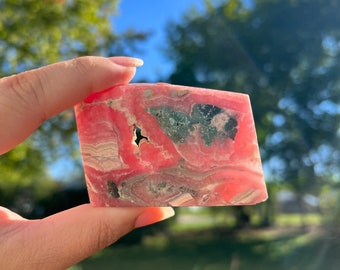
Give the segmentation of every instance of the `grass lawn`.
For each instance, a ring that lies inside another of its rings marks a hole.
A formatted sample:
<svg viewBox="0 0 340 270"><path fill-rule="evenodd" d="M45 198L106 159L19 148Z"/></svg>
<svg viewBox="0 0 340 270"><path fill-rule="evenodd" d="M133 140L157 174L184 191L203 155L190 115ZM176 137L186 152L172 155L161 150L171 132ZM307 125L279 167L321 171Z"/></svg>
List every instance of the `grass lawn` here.
<svg viewBox="0 0 340 270"><path fill-rule="evenodd" d="M322 269L339 269L340 259L340 238L325 232L317 225L310 226L308 230L296 226L282 225L274 228L264 229L231 230L206 228L191 230L176 231L168 235L160 234L144 237L141 243L132 245L118 244L101 251L72 268L74 270L97 269L95 270L113 269L128 270L133 269L144 270L157 269L166 270L170 269L181 270L191 269L196 270L226 270L259 269L263 270L270 269L280 270L309 269L313 270ZM287 224L287 217L282 217L281 224ZM311 218L311 223L317 223L316 218Z"/></svg>

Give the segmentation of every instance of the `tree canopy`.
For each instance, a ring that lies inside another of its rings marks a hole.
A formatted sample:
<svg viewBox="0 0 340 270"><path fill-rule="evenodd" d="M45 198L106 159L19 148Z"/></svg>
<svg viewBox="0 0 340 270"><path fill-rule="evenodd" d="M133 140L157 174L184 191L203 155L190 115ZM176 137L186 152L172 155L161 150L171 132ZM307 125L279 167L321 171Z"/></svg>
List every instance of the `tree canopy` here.
<svg viewBox="0 0 340 270"><path fill-rule="evenodd" d="M310 192L318 194L322 183L339 183L340 147L339 143L340 131L340 18L337 13L340 8L340 1L304 0L287 1L271 0L254 0L245 5L245 1L237 0L221 1L217 8L212 5L213 1L206 1L205 13L192 15L188 14L181 24L171 24L168 28L168 42L167 53L174 62L175 67L168 82L249 93L251 99L260 147L267 174L267 181L276 180L285 183L299 194Z"/></svg>

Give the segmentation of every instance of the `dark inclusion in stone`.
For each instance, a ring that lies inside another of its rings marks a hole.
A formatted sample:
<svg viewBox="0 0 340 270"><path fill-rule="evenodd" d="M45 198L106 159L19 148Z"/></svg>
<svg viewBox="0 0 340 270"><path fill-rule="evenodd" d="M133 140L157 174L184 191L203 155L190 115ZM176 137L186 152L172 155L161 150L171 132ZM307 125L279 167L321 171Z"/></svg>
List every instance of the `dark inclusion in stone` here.
<svg viewBox="0 0 340 270"><path fill-rule="evenodd" d="M155 117L165 133L169 136L172 141L176 143L185 141L186 137L193 131L195 126L199 126L201 137L206 145L211 145L215 137L227 137L233 140L235 137L238 130L237 127L238 124L236 119L230 116L230 117L224 126L224 130L220 131L214 126L210 124L212 120L218 114L224 113L224 110L216 106L209 104L194 104L192 109L190 116L182 112L174 110L168 106L149 108L149 112Z"/></svg>
<svg viewBox="0 0 340 270"><path fill-rule="evenodd" d="M234 139L236 135L238 130L237 127L238 123L236 119L231 117L230 118L226 124L224 125L224 129L227 133L227 136L233 140L234 140Z"/></svg>
<svg viewBox="0 0 340 270"><path fill-rule="evenodd" d="M114 182L109 180L108 182L107 180L107 190L109 195L114 198L119 198L120 196L119 191L117 186Z"/></svg>
<svg viewBox="0 0 340 270"><path fill-rule="evenodd" d="M195 104L192 109L192 113L191 114L192 118L196 120L200 123L210 123L214 116L224 111L222 109L216 106L208 104Z"/></svg>
<svg viewBox="0 0 340 270"><path fill-rule="evenodd" d="M135 131L136 139L134 140L137 146L139 146L141 140L144 139L147 141L148 141L148 138L142 135L142 132L140 128L139 127L135 127Z"/></svg>
<svg viewBox="0 0 340 270"><path fill-rule="evenodd" d="M200 125L200 130L201 136L204 141L206 145L210 145L213 143L213 139L216 137L218 132L216 127L212 126L211 125L211 121L213 117L223 112L224 111L220 108L216 106L208 104L195 104L192 109L191 115L192 117L193 122L199 123Z"/></svg>

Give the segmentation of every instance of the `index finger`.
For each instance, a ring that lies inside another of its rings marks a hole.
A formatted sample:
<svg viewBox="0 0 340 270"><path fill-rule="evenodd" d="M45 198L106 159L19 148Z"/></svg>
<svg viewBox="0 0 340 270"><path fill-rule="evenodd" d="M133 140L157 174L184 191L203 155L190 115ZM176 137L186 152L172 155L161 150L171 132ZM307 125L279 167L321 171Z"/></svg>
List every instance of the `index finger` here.
<svg viewBox="0 0 340 270"><path fill-rule="evenodd" d="M74 105L92 93L100 91L115 85L128 83L133 77L137 67L143 63L140 59L125 57L116 57L108 58L88 56L54 64L41 68L4 78L0 79L0 122L1 126L0 131L0 154L9 150L29 136L42 122L51 117Z"/></svg>

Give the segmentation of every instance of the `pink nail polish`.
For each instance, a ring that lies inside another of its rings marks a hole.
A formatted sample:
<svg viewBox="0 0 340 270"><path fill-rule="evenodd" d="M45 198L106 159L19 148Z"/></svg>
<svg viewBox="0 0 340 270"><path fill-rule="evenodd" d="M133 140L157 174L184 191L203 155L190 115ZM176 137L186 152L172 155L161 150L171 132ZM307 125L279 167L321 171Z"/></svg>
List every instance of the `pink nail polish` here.
<svg viewBox="0 0 340 270"><path fill-rule="evenodd" d="M142 59L132 57L118 56L116 57L109 57L108 59L112 62L118 65L126 67L138 67L142 66L144 62L143 61Z"/></svg>
<svg viewBox="0 0 340 270"><path fill-rule="evenodd" d="M149 208L148 208L140 214L136 220L135 225L134 227L137 228L149 225L167 219L171 217L175 214L174 210L170 207L151 207Z"/></svg>

